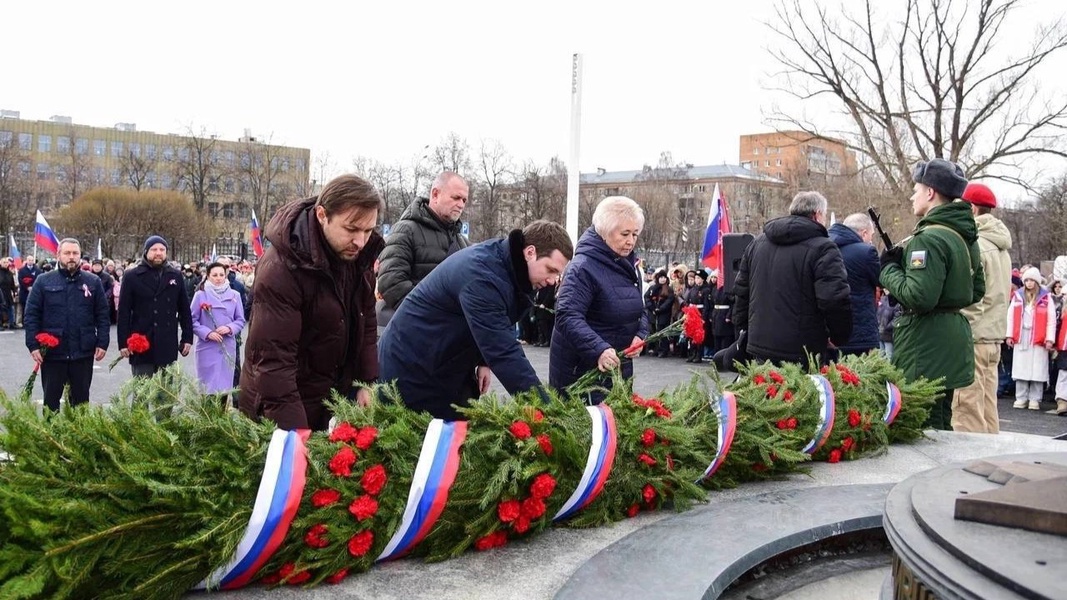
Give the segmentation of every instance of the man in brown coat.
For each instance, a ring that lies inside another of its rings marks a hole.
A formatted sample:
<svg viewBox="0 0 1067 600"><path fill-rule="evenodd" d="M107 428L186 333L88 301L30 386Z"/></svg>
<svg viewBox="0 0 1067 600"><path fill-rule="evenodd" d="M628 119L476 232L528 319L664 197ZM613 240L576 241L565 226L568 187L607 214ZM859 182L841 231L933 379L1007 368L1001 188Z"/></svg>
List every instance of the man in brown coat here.
<svg viewBox="0 0 1067 600"><path fill-rule="evenodd" d="M250 327L240 385L239 408L250 417L271 419L282 429L326 430L331 416L324 403L333 389L360 402L370 401L368 392L361 388L353 394L353 381L374 382L379 376L373 266L385 243L375 229L382 198L370 183L355 175L343 175L327 183L319 196L291 202L277 212L266 227L266 238L271 244L258 264L253 304L255 317Z"/></svg>

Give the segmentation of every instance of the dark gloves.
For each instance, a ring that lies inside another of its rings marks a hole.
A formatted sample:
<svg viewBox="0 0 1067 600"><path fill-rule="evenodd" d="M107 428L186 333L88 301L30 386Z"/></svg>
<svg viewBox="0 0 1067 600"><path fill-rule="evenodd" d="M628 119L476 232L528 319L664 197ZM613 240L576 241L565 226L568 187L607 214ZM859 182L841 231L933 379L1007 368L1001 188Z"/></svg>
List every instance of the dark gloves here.
<svg viewBox="0 0 1067 600"><path fill-rule="evenodd" d="M903 247L895 246L888 249L883 252L880 257L880 270L884 270L888 264L894 264L900 265L903 255Z"/></svg>

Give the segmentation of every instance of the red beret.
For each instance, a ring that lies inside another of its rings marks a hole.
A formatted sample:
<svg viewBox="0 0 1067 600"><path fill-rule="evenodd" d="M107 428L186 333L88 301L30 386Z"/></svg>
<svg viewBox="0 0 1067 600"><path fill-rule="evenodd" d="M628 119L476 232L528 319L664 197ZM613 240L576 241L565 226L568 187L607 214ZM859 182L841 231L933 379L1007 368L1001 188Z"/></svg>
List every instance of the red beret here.
<svg viewBox="0 0 1067 600"><path fill-rule="evenodd" d="M979 183L970 183L967 186L961 198L970 204L992 208L996 208L997 204L995 195L986 185Z"/></svg>

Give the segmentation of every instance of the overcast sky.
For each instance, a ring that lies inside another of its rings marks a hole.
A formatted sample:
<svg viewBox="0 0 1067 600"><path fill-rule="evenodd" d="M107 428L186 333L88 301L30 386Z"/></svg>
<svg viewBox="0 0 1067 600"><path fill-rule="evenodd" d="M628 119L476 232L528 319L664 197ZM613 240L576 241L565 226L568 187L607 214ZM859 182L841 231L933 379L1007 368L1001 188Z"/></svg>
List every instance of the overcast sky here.
<svg viewBox="0 0 1067 600"><path fill-rule="evenodd" d="M771 0L724 1L592 2L549 0L522 3L469 0L445 2L210 1L158 2L99 0L92 2L7 1L2 11L5 53L0 108L20 110L23 119L46 119L55 114L72 116L76 123L103 126L132 121L142 130L180 134L190 125L236 140L246 128L277 143L311 148L313 158L327 151L340 170L359 154L385 161L406 160L455 130L476 148L480 139L499 139L514 157L544 162L554 154L567 159L570 110L570 54L582 51L585 63L581 169L631 170L656 161L661 151L671 151L675 159L699 164L738 163L738 135L769 130L763 118L775 98L763 88L774 68L765 50L770 35L763 23L773 13ZM1058 0L1032 0L1018 23L1021 36L1047 15L1063 13Z"/></svg>

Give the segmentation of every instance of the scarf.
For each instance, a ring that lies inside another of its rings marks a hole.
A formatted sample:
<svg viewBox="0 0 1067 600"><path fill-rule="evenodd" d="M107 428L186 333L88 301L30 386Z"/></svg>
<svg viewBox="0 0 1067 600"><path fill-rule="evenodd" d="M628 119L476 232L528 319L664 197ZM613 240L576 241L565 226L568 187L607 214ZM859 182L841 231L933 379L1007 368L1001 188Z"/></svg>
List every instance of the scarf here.
<svg viewBox="0 0 1067 600"><path fill-rule="evenodd" d="M230 282L226 279L220 284L216 286L208 280L204 280L204 289L214 295L218 300L223 300L227 292L231 289Z"/></svg>

